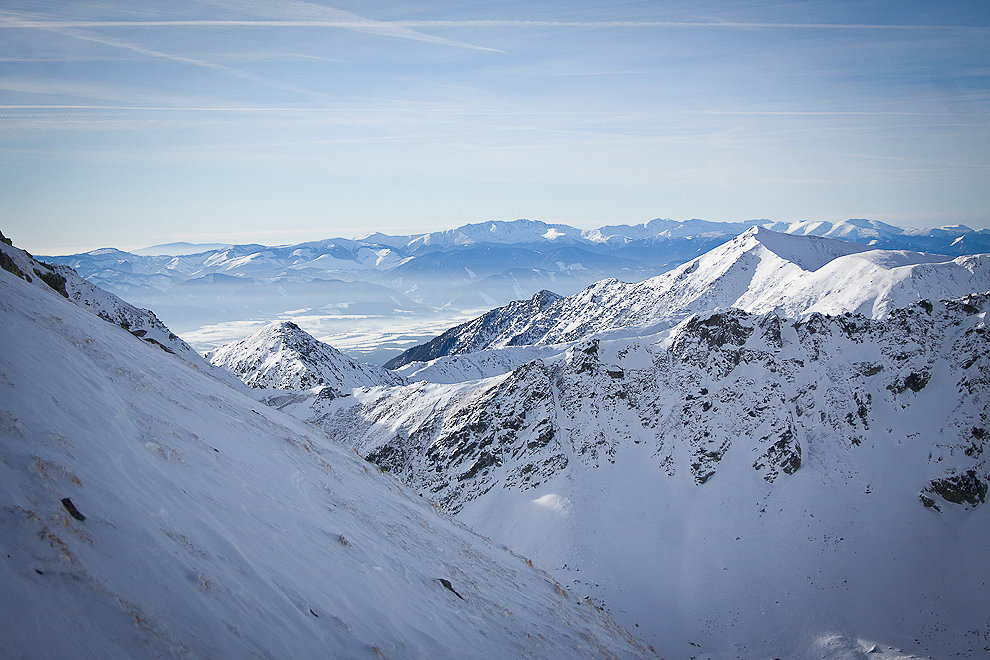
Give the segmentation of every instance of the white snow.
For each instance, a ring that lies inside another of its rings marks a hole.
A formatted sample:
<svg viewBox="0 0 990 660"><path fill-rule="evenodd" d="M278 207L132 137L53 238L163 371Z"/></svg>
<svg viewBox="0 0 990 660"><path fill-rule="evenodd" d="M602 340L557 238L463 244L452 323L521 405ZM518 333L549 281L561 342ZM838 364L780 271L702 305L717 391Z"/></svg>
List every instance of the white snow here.
<svg viewBox="0 0 990 660"><path fill-rule="evenodd" d="M555 512L561 514L567 514L572 507L570 499L555 493L549 493L532 500L532 502L538 506Z"/></svg>

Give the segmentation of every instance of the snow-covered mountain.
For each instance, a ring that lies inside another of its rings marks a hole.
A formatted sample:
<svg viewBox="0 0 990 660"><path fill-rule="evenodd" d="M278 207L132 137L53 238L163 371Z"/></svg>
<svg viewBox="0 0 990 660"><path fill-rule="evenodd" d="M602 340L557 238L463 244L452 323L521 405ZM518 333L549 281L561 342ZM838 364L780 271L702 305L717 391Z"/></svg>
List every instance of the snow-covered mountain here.
<svg viewBox="0 0 990 660"><path fill-rule="evenodd" d="M883 319L891 310L921 299L939 299L990 289L990 254L949 258L945 256L903 251L875 250L859 244L820 237L786 235L755 226L734 239L669 272L642 282L629 284L612 279L601 281L574 295L556 300L536 311L526 307L508 307L488 313L498 315L498 325L484 323L485 316L451 330L431 342L407 351L391 365L422 355L430 359L519 345L548 345L564 343L603 333L641 335L668 329L692 314L721 307L733 307L757 313L778 310L787 315L803 318L815 312L836 314L848 311ZM482 335L477 328L487 328Z"/></svg>
<svg viewBox="0 0 990 660"><path fill-rule="evenodd" d="M607 280L567 299L549 295L499 308L438 338L419 353L431 361L406 363L398 372L419 382L342 397L286 396L273 403L356 444L360 452L481 532L538 558L569 588L606 606L623 623L674 656L862 657L938 656L990 652L990 571L974 549L990 541L985 501L990 474L985 457L990 417L990 351L986 325L990 294L988 255L957 258L886 250L814 236L796 236L755 228L670 273L636 285Z"/></svg>
<svg viewBox="0 0 990 660"><path fill-rule="evenodd" d="M403 379L385 368L359 363L329 345L317 340L292 322L273 322L241 340L225 345L206 354L206 359L216 366L225 369L253 388L293 390L305 390L321 386L341 391L362 387L391 386L403 383Z"/></svg>
<svg viewBox="0 0 990 660"><path fill-rule="evenodd" d="M735 309L702 312L653 337L579 341L556 357L535 360L497 378L446 385L425 382L292 409L357 444L362 453L481 532L535 557L573 592L605 604L619 621L674 657L849 657L879 657L981 655L990 649L990 568L980 551L990 540L986 454L990 412L990 347L986 322L989 294L976 294L944 301L924 300L884 312L882 320L856 313L789 318L773 311L757 314ZM814 243L821 251L803 254L805 268L828 264L830 243Z"/></svg>
<svg viewBox="0 0 990 660"><path fill-rule="evenodd" d="M879 249L924 251L952 256L990 252L990 231L957 226L934 229L903 229L872 220L799 223L679 221L657 219L643 224L607 226L589 230L531 220L481 222L429 234L394 236L377 233L358 239L335 238L286 246L177 244L129 253L109 248L45 259L72 266L84 277L139 306L155 309L162 319L200 350L208 350L239 336L236 328L225 336L215 331L219 325L263 318L310 319L307 329L337 345L342 334L362 335L391 320L418 321L435 328L438 318L457 318L530 297L544 288L567 296L608 277L631 283L659 275L728 241L755 224L786 233L834 237ZM348 347L348 353L380 363L432 336L430 332L413 331L391 336L399 350ZM324 319L324 326L314 327L314 318Z"/></svg>
<svg viewBox="0 0 990 660"><path fill-rule="evenodd" d="M0 381L0 601L0 634L4 657L260 657L341 658L649 657L654 654L599 611L559 585L525 559L435 512L431 504L372 467L352 451L312 427L265 406L185 360L66 300L56 276L25 254L6 245L0 252Z"/></svg>

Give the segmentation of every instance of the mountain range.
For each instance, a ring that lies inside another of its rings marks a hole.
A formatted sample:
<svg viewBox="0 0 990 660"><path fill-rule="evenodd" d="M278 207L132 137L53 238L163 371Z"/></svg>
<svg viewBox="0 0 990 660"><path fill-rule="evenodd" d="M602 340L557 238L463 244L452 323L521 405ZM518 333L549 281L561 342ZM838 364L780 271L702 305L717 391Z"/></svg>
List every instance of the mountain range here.
<svg viewBox="0 0 990 660"><path fill-rule="evenodd" d="M47 261L69 265L87 279L138 306L149 307L198 350L205 351L241 337L272 319L294 321L321 339L331 339L346 352L365 361L381 363L435 335L434 328L456 317L468 319L480 312L547 290L567 296L605 278L634 282L659 275L726 242L756 224L780 233L834 237L880 249L921 251L953 256L990 252L990 232L958 226L919 230L902 229L873 220L798 223L678 221L657 219L641 225L618 225L589 230L531 220L482 222L428 234L394 236L377 233L358 239L335 238L286 246L193 244L177 243L128 252L107 248L76 255L44 257Z"/></svg>
<svg viewBox="0 0 990 660"><path fill-rule="evenodd" d="M85 282L65 265L48 266L9 246L0 246L5 322L3 445L5 596L19 616L6 622L15 652L38 643L56 655L80 637L104 655L140 653L381 656L706 657L916 658L990 654L990 572L980 550L989 543L987 445L990 422L990 254L942 254L885 244L889 236L972 246L982 235L960 227L899 234L878 223L748 227L668 271L633 284L606 277L568 295L539 290L446 330L389 363L394 371L357 362L283 318L209 354L209 365L153 315ZM718 223L655 223L587 232L530 222L475 225L406 240L376 234L385 271L392 250L481 250L490 257L515 241L622 243L681 240L678 231L718 235ZM244 255L239 266L262 274L276 259L264 249ZM64 603L58 625L42 634L40 614L49 600ZM236 276L213 271L191 287L225 285ZM436 259L415 266L423 273L444 262Z"/></svg>
<svg viewBox="0 0 990 660"><path fill-rule="evenodd" d="M316 389L258 393L259 399L348 440L360 453L481 533L533 557L566 588L607 608L620 623L672 657L923 657L990 653L990 573L978 550L990 540L985 502L990 475L985 456L990 416L990 347L985 321L990 299L990 255L952 257L871 247L822 237L783 234L760 227L748 231L664 275L633 285L607 279L566 298L546 293L489 312L430 341L396 371L411 382L399 386L383 381L326 398Z"/></svg>
<svg viewBox="0 0 990 660"><path fill-rule="evenodd" d="M945 256L899 250L872 249L859 244L814 236L796 236L754 227L703 255L657 277L631 284L612 279L600 281L569 297L552 298L542 293L528 303L512 303L454 328L427 343L407 350L387 363L390 368L401 368L409 363L509 347L555 345L593 335L643 335L671 328L692 314L722 307L733 307L759 313L775 310L790 316L803 317L815 312L834 314L854 312L881 319L892 309L923 299L937 299L990 288L990 256L972 255L949 259Z"/></svg>

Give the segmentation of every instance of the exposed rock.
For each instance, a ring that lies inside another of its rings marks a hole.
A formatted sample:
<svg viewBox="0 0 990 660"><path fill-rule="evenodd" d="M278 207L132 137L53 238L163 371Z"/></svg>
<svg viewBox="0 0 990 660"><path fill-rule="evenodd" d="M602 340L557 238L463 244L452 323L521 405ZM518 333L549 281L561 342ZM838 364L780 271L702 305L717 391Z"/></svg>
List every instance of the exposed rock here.
<svg viewBox="0 0 990 660"><path fill-rule="evenodd" d="M937 494L948 502L973 506L984 503L988 488L987 482L979 477L975 470L971 469L962 474L933 480L927 490Z"/></svg>

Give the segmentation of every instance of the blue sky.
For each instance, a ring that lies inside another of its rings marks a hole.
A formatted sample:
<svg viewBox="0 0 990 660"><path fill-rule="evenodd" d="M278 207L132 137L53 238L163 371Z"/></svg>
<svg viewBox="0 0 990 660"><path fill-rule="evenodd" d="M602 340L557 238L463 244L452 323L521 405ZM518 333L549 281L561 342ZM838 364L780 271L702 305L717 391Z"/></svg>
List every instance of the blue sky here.
<svg viewBox="0 0 990 660"><path fill-rule="evenodd" d="M533 218L585 227L647 221L653 217L792 220L867 217L905 226L990 225L990 2L704 2L309 2L301 0L206 0L63 2L4 0L0 11L0 229L37 254L73 252L109 245L130 248L178 240L283 243L372 232L414 233L492 219Z"/></svg>

